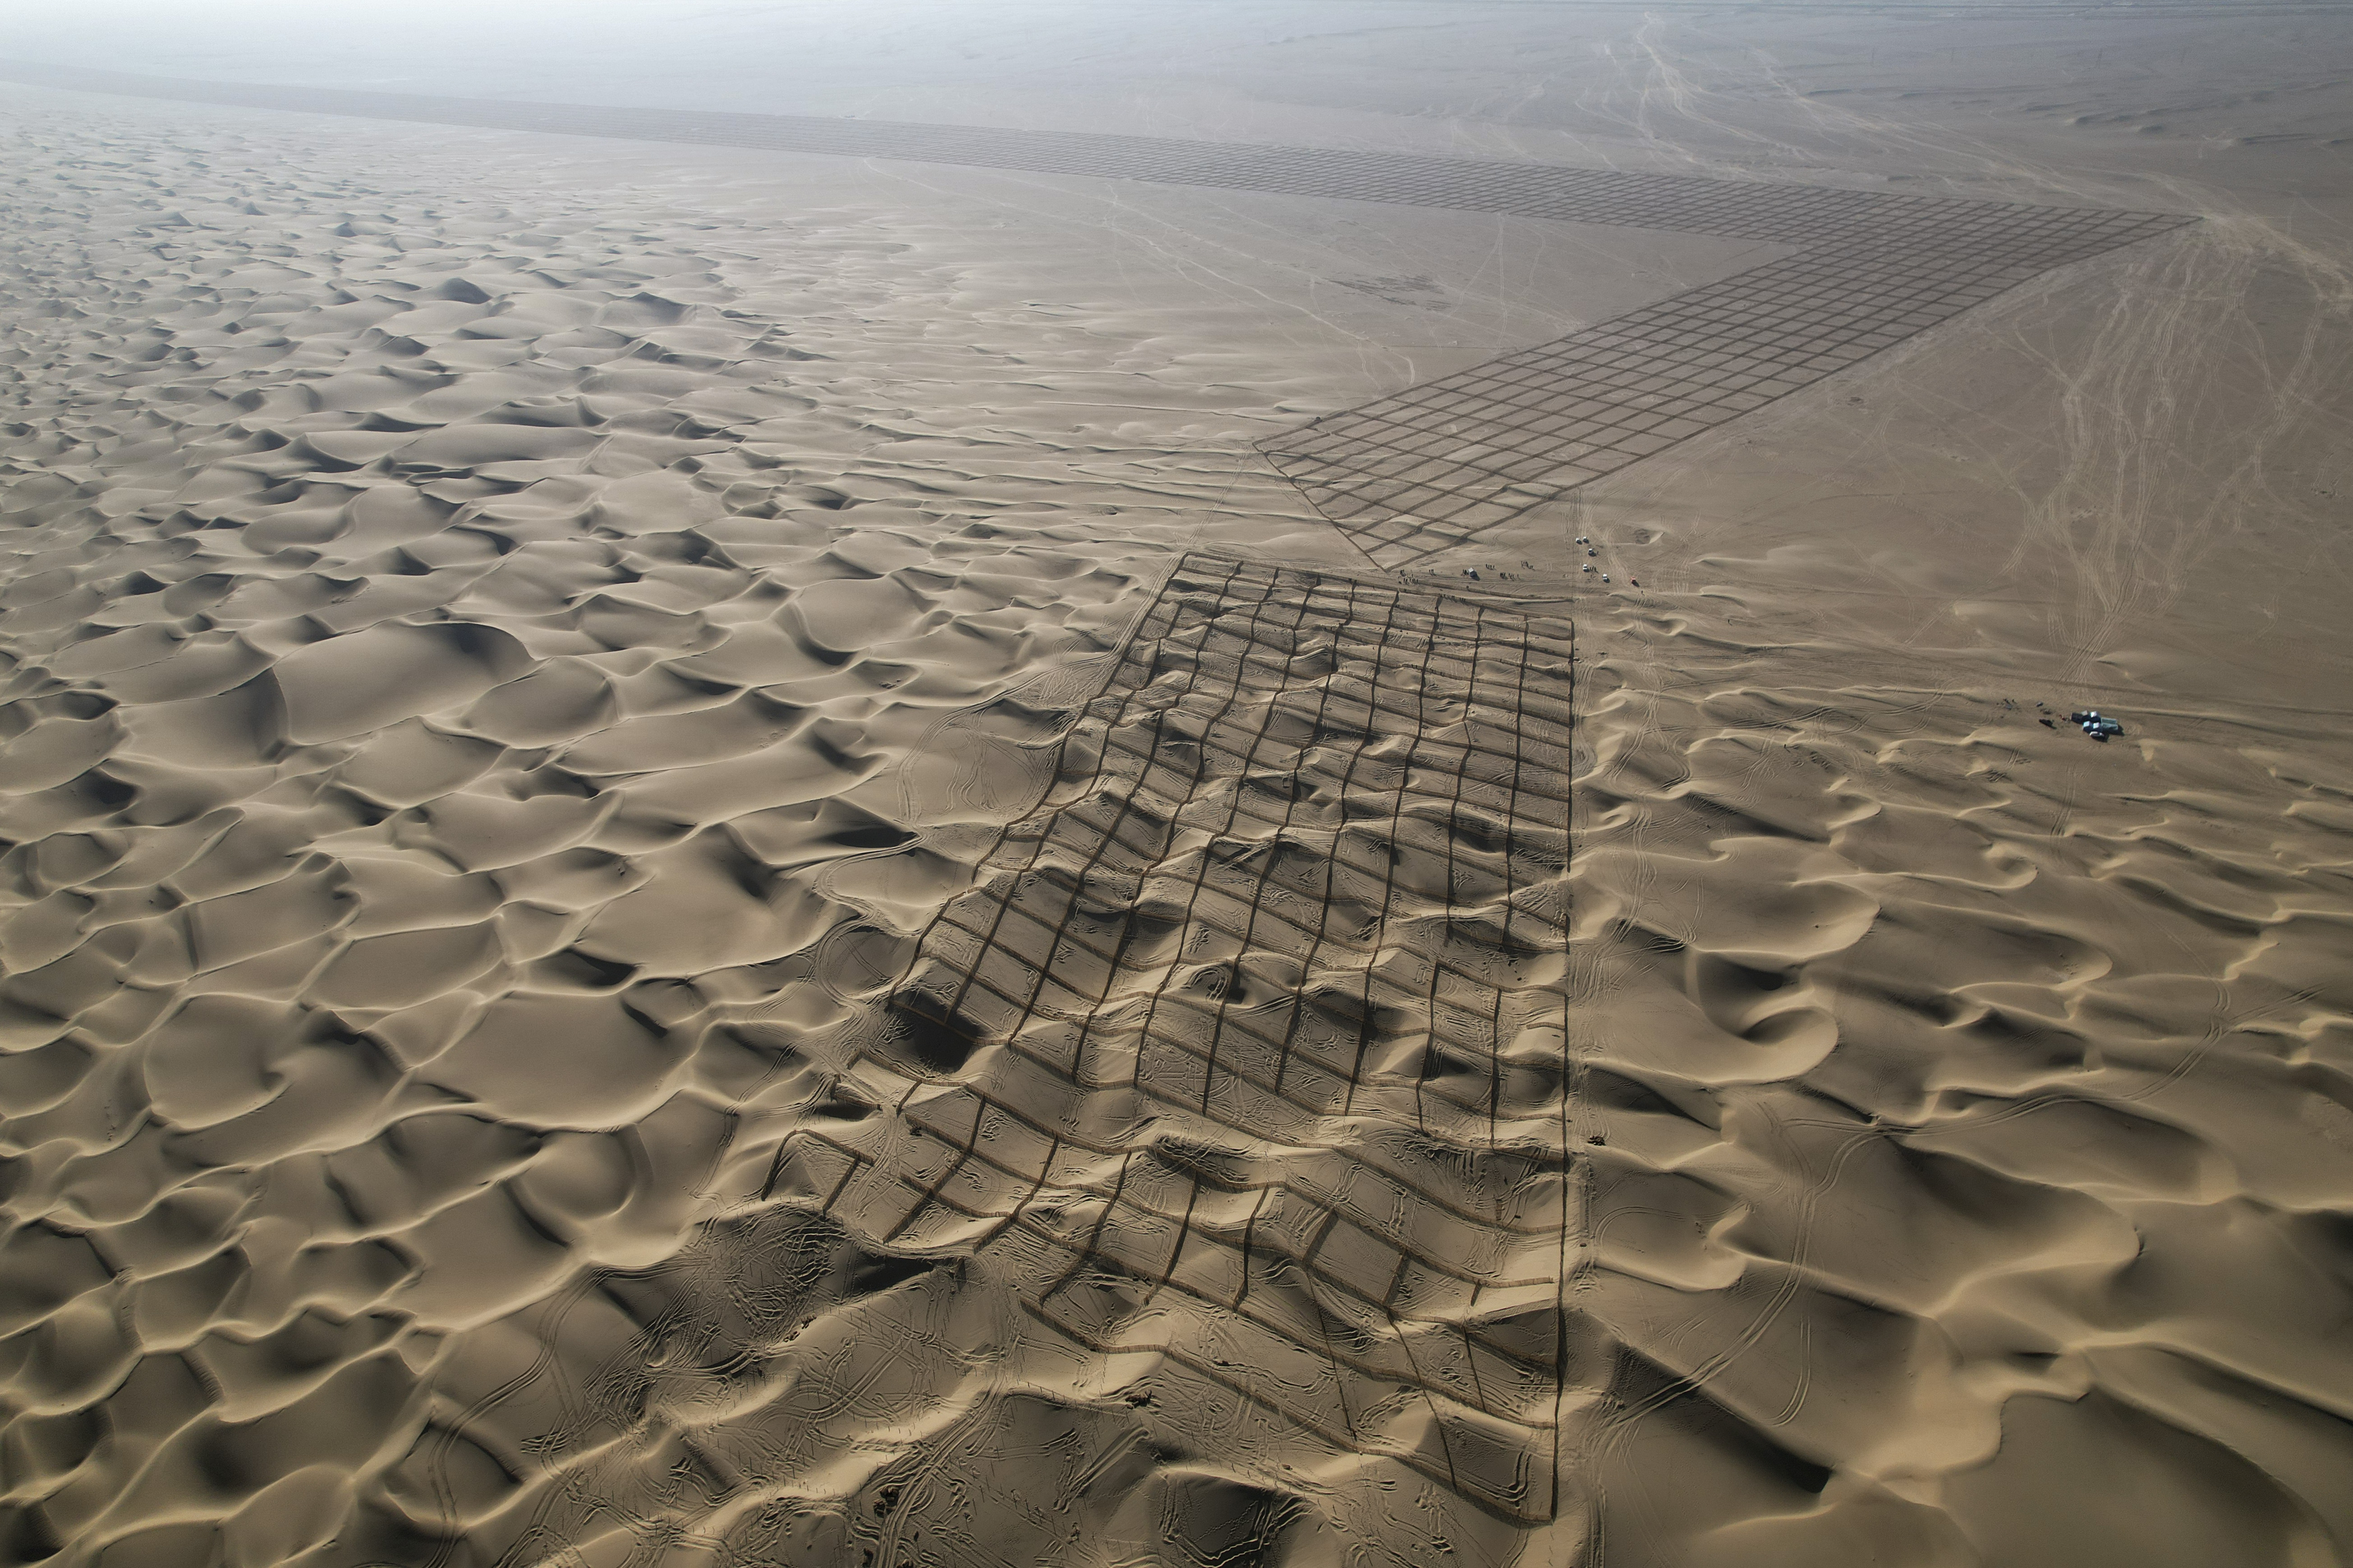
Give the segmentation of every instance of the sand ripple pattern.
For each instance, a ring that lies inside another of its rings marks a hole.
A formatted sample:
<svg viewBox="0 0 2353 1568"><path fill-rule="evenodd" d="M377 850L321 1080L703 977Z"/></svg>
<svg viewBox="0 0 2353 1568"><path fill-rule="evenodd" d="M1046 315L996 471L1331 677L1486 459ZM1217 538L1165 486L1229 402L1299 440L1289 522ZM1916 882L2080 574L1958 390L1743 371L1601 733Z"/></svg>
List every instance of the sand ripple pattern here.
<svg viewBox="0 0 2353 1568"><path fill-rule="evenodd" d="M2353 909L2353 797L2342 733L2309 714L2134 711L2126 741L2096 746L2021 692L1946 690L1944 669L1890 656L1860 685L1844 657L1759 614L1744 627L1641 614L1581 622L1577 924L1570 994L1591 1250L1571 1301L1600 1400L1585 1452L1605 1500L1608 1563L2295 1564L2339 1561L2353 1538L2353 1365L2346 1340L2345 1214L2353 1201L2353 997L2344 963Z"/></svg>
<svg viewBox="0 0 2353 1568"><path fill-rule="evenodd" d="M1046 776L1019 766L1055 730L1018 702L958 720L1063 661L1112 649L1158 577L1050 538L1069 473L976 485L973 439L937 446L876 408L870 382L832 377L827 340L923 336L876 303L934 273L859 224L761 235L754 251L639 193L538 194L528 229L454 167L412 169L430 195L308 148L205 133L102 138L47 125L14 140L0 360L0 1562L455 1563L560 1555L631 1522L577 1527L550 1496L620 1447L594 1490L607 1502L674 1486L659 1370L690 1336L660 1290L701 1279L702 1222L759 1188L770 1149L728 1163L739 1131L816 1092L789 1042L849 1012L838 992L900 967L893 932L919 929ZM766 1246L757 1321L868 1300L895 1268L819 1237ZM953 363L983 364L964 316Z"/></svg>
<svg viewBox="0 0 2353 1568"><path fill-rule="evenodd" d="M1024 1257L1028 1310L1101 1355L1155 1354L1335 1447L1397 1458L1505 1518L1534 1523L1557 1513L1558 1300L1572 1201L1563 1147L1560 976L1564 961L1569 638L1566 627L1493 604L1196 556L1180 566L1071 741L1046 809L1010 828L986 863L990 880L933 921L864 1069L899 1101L896 1120L786 1140L776 1179L884 1248L1006 1250Z"/></svg>

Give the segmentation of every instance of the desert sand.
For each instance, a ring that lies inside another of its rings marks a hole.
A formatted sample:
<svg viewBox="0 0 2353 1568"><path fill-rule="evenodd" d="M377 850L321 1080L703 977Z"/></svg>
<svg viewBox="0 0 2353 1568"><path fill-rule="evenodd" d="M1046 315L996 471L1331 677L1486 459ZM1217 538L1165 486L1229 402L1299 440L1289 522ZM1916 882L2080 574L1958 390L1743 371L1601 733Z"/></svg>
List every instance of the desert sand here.
<svg viewBox="0 0 2353 1568"><path fill-rule="evenodd" d="M1147 1564L2321 1568L2353 1557L2353 14L2296 3L2089 9L1326 3L1099 6L1008 1L596 14L342 16L61 13L0 27L0 1562L117 1568Z"/></svg>

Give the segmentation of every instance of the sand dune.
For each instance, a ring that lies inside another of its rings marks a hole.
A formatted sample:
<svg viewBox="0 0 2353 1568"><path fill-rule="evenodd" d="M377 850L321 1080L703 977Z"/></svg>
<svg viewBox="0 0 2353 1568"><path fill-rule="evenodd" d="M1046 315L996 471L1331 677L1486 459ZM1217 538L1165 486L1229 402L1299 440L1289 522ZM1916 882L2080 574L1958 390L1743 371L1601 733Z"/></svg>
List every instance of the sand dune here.
<svg viewBox="0 0 2353 1568"><path fill-rule="evenodd" d="M1599 1466L1615 1518L1611 1560L2002 1562L2325 1560L2346 1533L2333 1479L2353 1457L2331 1436L2346 1383L2326 1324L2338 1289L2324 1214L2341 1203L2352 1129L2330 1043L2342 1030L2322 973L2337 966L2346 840L2310 823L2312 774L2280 759L2343 755L2335 729L2193 714L2152 715L2133 745L2093 746L2026 698L1935 685L1857 687L1794 626L1711 647L1655 611L1580 634L1601 665L1597 766L1580 791L1579 929L1591 934L1570 1006L1593 1136L1596 1270L1582 1302L1629 1350ZM1720 1477L1708 1510L1665 1477Z"/></svg>
<svg viewBox="0 0 2353 1568"><path fill-rule="evenodd" d="M2343 562L2324 517L2345 347L2330 254L2242 214L2056 275L1567 497L1544 497L1396 572L1380 571L1262 455L1261 441L1783 258L1746 240L1107 181L542 138L11 89L0 355L0 1561L86 1564L845 1563L2323 1564L2353 1552L2344 1224L2353 1141L2353 776L2324 604ZM1686 146L1746 145L1756 109L1642 29L1643 88L1529 110L1574 118L1677 103ZM2031 185L2017 164L1967 193L2123 207L2105 192ZM1869 115L1803 99L1831 156ZM2125 720L2105 743L2066 721L2086 705Z"/></svg>

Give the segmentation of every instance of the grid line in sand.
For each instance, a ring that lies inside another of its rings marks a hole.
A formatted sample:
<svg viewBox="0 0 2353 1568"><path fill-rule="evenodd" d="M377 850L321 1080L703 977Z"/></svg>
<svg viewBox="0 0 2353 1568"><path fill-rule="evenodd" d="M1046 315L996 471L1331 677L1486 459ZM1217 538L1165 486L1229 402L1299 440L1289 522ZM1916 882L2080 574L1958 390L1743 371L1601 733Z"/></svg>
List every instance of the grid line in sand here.
<svg viewBox="0 0 2353 1568"><path fill-rule="evenodd" d="M1498 523L1837 374L2052 268L2171 228L2187 220L2162 216L1952 203L1945 221L1914 215L1890 234L1876 234L1852 214L1828 223L1808 248L1543 344L1500 357L1263 440L1260 449L1380 566L1408 568ZM2007 226L1988 220L1986 208L2012 217Z"/></svg>
<svg viewBox="0 0 2353 1568"><path fill-rule="evenodd" d="M935 916L858 1071L897 1095L897 1115L798 1130L779 1151L770 1192L817 1203L857 1231L906 1250L989 1248L1028 1258L1022 1300L1038 1321L1102 1354L1147 1350L1335 1447L1396 1458L1504 1517L1535 1521L1557 1511L1562 1239L1572 1218L1562 1100L1570 651L1567 626L1477 598L1193 555L1180 563L1064 745L1056 783L1039 809L1007 829L984 865L984 884Z"/></svg>

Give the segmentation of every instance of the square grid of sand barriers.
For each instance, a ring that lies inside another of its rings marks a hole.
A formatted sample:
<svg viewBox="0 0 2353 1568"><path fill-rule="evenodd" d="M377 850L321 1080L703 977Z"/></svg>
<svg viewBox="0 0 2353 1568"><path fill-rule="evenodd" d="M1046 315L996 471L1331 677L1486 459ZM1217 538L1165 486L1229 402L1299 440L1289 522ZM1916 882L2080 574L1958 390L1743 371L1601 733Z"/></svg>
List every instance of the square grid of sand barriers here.
<svg viewBox="0 0 2353 1568"><path fill-rule="evenodd" d="M864 1070L903 1085L897 1116L797 1135L779 1154L779 1181L883 1244L910 1248L991 1246L1027 1257L1025 1302L1039 1320L1098 1352L1149 1349L1336 1446L1392 1455L1508 1517L1542 1520L1556 1509L1559 1305L1572 1196L1567 1168L1562 1045L1571 674L1569 628L1501 601L1193 555L1183 560L1132 637L1112 679L1071 731L1048 799L1002 835L979 889L947 906L927 931Z"/></svg>
<svg viewBox="0 0 2353 1568"><path fill-rule="evenodd" d="M1336 414L1261 443L1271 460L1380 566L1405 568L1560 495L1733 420L1893 347L2047 270L2178 226L2185 220L2157 215L1954 202L1816 227L1805 249L1574 333ZM1724 226L1736 230L1757 226L1736 213ZM1638 203L1624 221L1644 221Z"/></svg>

